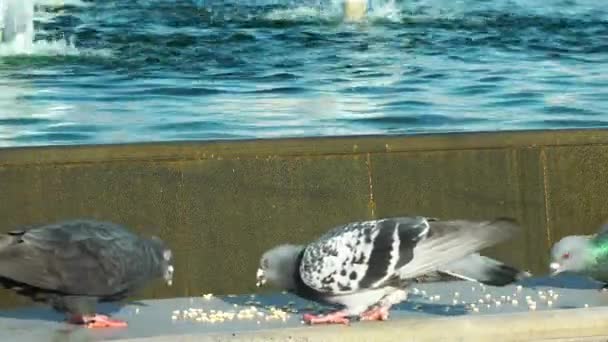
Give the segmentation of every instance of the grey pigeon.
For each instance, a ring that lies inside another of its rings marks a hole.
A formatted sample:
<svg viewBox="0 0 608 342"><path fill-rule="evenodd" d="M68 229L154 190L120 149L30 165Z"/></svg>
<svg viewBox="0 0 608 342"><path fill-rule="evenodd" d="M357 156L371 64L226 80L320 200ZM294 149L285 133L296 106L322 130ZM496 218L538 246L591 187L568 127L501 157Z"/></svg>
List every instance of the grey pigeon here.
<svg viewBox="0 0 608 342"><path fill-rule="evenodd" d="M553 246L551 250L551 260L550 267L553 276L563 272L570 272L587 276L604 284L604 288L608 287L608 224L604 224L595 235L573 235L564 237Z"/></svg>
<svg viewBox="0 0 608 342"><path fill-rule="evenodd" d="M336 227L308 245L281 245L268 250L262 255L257 273L257 285L261 286L267 282L307 299L326 304L341 305L344 309L322 316L306 314L303 319L310 324L325 323L349 323L349 317L358 315L361 320L387 320L391 306L407 299L406 287L413 282L454 278L473 280L488 284L501 286L511 283L524 276L523 272L499 262L476 254L479 250L510 238L520 227L512 219L500 218L492 221L476 222L462 220L444 221L423 217L396 217L350 223Z"/></svg>
<svg viewBox="0 0 608 342"><path fill-rule="evenodd" d="M120 225L92 220L73 220L53 224L34 226L0 235L0 285L38 302L50 304L56 310L66 313L70 322L84 324L88 327L124 327L128 323L97 314L95 310L97 302L121 301L153 279L162 278L171 286L173 272L172 253L159 238L154 237L147 239L138 237Z"/></svg>

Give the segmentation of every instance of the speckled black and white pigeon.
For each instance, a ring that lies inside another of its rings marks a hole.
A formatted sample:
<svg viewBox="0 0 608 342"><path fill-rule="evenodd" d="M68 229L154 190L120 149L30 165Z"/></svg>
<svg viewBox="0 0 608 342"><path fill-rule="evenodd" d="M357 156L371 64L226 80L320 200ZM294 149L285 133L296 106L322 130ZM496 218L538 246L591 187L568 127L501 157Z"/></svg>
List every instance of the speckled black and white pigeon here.
<svg viewBox="0 0 608 342"><path fill-rule="evenodd" d="M124 327L128 323L97 314L95 310L97 302L120 301L153 279L162 278L171 286L173 271L171 250L158 238L141 238L119 225L91 220L73 220L53 224L33 226L0 235L0 285L38 302L43 302L49 304L58 311L66 313L70 322L84 324L88 327Z"/></svg>
<svg viewBox="0 0 608 342"><path fill-rule="evenodd" d="M390 306L407 299L406 286L424 278L440 280L446 276L476 281L490 285L502 286L513 282L523 276L523 272L492 259L476 254L479 250L510 238L520 228L514 220L501 218L492 221L476 222L461 220L444 221L422 217L397 217L351 223L334 228L314 242L307 245L280 245L265 252L260 259L260 267L257 272L257 285L261 286L267 282L307 299L323 303L342 305L344 309L322 316L306 314L303 319L310 324L325 323L348 323L351 316L358 316L362 320L384 320L388 318Z"/></svg>

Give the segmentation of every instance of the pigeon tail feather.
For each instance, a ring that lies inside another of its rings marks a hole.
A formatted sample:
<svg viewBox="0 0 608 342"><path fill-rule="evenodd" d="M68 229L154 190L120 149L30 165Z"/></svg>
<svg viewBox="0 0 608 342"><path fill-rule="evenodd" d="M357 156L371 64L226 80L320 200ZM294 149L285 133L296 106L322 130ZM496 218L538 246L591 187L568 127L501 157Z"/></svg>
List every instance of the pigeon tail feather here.
<svg viewBox="0 0 608 342"><path fill-rule="evenodd" d="M520 270L514 267L484 256L475 253L447 265L440 271L456 277L467 280L476 281L486 285L497 286L503 286L508 285L530 275L529 273Z"/></svg>

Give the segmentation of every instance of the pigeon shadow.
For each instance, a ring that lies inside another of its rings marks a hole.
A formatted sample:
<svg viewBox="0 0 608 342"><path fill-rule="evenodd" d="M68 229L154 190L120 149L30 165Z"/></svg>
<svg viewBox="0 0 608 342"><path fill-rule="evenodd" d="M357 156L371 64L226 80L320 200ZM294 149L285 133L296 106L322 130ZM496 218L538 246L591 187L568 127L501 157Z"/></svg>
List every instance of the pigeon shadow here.
<svg viewBox="0 0 608 342"><path fill-rule="evenodd" d="M517 284L527 288L546 287L550 287L566 289L595 290L602 289L603 284L586 277L574 274L564 273L554 276L531 277L520 280Z"/></svg>
<svg viewBox="0 0 608 342"><path fill-rule="evenodd" d="M239 307L254 307L258 309L267 310L272 307L295 313L300 313L309 311L323 307L331 307L326 305L321 305L317 303L303 299L290 293L264 293L264 294L230 296L222 296L221 300L229 304L237 305Z"/></svg>
<svg viewBox="0 0 608 342"><path fill-rule="evenodd" d="M420 302L413 300L408 299L407 301L398 304L393 307L392 310L405 311L416 313L420 313L433 315L444 316L456 316L467 315L468 311L464 304L454 304L456 305L444 304L432 303Z"/></svg>
<svg viewBox="0 0 608 342"><path fill-rule="evenodd" d="M282 309L291 313L298 314L309 313L322 314L339 309L341 306L334 306L327 304L320 304L300 298L292 294L274 293L269 293L265 294L251 295L230 296L222 297L222 300L230 304L248 307L252 306L263 310L267 310L271 307ZM398 304L393 306L391 310L396 311L406 311L419 314L426 314L446 316L453 316L464 315L468 312L465 306L461 304L454 305L431 303L427 303L415 300L418 298L422 299L423 297L419 295L410 293L407 300Z"/></svg>

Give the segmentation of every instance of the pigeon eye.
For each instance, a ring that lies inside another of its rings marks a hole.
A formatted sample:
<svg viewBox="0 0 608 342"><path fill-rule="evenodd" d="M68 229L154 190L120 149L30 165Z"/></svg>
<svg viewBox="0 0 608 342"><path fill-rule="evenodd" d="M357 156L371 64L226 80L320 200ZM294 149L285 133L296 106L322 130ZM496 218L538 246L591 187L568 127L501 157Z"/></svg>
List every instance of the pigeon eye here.
<svg viewBox="0 0 608 342"><path fill-rule="evenodd" d="M562 255L562 259L569 259L570 257L570 253L566 253Z"/></svg>

